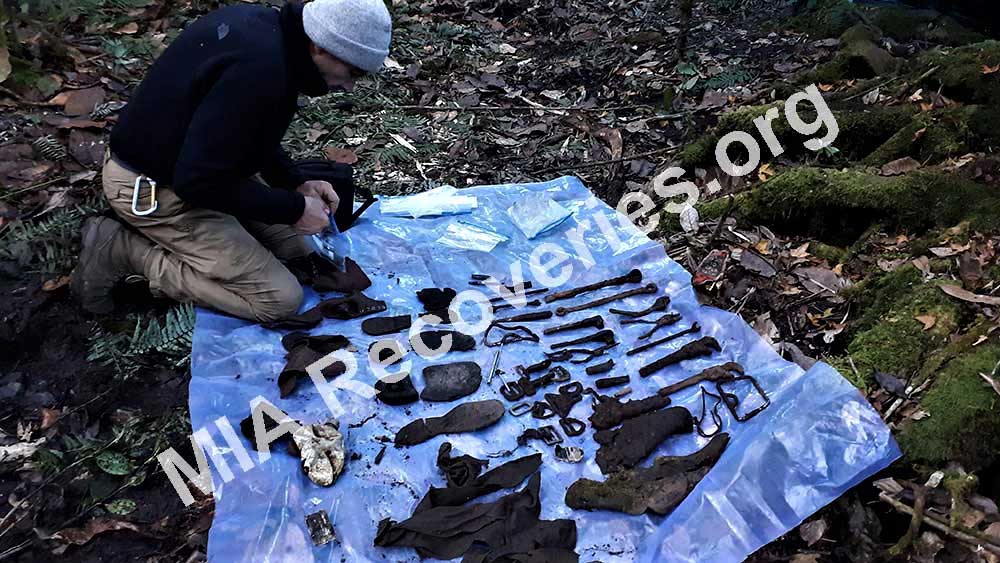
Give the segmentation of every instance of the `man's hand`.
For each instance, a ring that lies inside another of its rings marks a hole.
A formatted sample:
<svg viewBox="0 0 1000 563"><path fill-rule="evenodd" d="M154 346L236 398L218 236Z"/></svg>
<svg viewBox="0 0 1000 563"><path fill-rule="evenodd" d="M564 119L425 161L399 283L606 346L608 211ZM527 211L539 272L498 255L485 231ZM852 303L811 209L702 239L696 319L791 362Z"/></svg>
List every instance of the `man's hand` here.
<svg viewBox="0 0 1000 563"><path fill-rule="evenodd" d="M317 198L323 201L331 213L336 212L340 202L339 197L329 182L318 180L313 180L305 182L296 188L297 191L307 197Z"/></svg>
<svg viewBox="0 0 1000 563"><path fill-rule="evenodd" d="M319 233L329 226L329 218L330 210L322 199L306 194L304 198L305 202L303 213L299 220L292 226L295 231L301 234L310 235Z"/></svg>

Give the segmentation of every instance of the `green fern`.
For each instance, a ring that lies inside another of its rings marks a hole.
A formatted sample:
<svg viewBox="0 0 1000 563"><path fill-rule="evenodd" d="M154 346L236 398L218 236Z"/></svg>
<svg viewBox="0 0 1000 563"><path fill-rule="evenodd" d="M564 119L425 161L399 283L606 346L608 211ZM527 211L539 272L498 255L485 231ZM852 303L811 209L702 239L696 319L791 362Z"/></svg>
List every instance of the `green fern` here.
<svg viewBox="0 0 1000 563"><path fill-rule="evenodd" d="M152 318L144 325L141 319L137 322L127 352L127 357L139 357L152 353L162 354L170 359L175 367L179 366L189 360L196 315L192 304L179 304L167 312L163 324L156 318Z"/></svg>

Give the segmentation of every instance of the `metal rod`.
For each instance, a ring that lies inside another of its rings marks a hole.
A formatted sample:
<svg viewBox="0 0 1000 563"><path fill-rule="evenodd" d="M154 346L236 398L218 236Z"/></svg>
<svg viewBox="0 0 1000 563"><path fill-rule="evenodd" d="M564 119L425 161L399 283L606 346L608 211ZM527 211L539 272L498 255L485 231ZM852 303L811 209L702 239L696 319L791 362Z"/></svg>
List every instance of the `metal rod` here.
<svg viewBox="0 0 1000 563"><path fill-rule="evenodd" d="M615 301L642 294L651 294L657 292L657 287L653 282L642 287L626 291L579 305L568 307L558 307L555 313L559 316L564 316L570 313L604 305Z"/></svg>
<svg viewBox="0 0 1000 563"><path fill-rule="evenodd" d="M590 328L603 329L605 325L603 319L599 314L582 320L563 324L547 328L543 330L543 335L550 335L562 332L586 328Z"/></svg>
<svg viewBox="0 0 1000 563"><path fill-rule="evenodd" d="M625 275L578 287L549 294L545 299L548 304L558 300L569 299L588 292L593 291L607 287L622 285L628 283L640 283L642 280L642 273L638 269L634 269Z"/></svg>
<svg viewBox="0 0 1000 563"><path fill-rule="evenodd" d="M637 354L654 347L684 336L690 334L700 332L701 328L697 322L691 325L691 327L657 340L642 345L630 350L625 354L629 356Z"/></svg>

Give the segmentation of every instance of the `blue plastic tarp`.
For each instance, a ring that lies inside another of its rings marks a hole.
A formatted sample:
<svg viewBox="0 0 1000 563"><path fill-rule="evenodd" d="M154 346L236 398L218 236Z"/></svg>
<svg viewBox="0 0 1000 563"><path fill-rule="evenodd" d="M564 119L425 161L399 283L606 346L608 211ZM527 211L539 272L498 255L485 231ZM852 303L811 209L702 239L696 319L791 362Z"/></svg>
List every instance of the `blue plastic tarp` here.
<svg viewBox="0 0 1000 563"><path fill-rule="evenodd" d="M658 336L699 323L703 334L714 336L724 349L710 358L685 362L642 380L637 368L689 341L685 338L634 356L624 355L648 325L619 326L613 314L605 318L622 343L611 351L617 367L609 375L632 374L632 398L646 397L665 385L724 361L737 361L759 380L773 400L770 407L748 422L738 423L723 409L724 426L733 439L715 467L670 516L658 517L569 510L563 500L568 485L582 477L604 480L594 460L595 446L591 431L563 443L584 448L585 461L575 465L555 460L552 448L535 441L506 458L492 459L490 467L536 451L542 452L542 519L574 518L578 525L577 551L583 561L740 561L901 455L886 425L855 388L827 364L819 363L807 371L783 359L738 316L698 304L689 273L666 255L662 247L626 221L571 176L542 183L475 187L460 192L478 197L478 206L466 214L414 218L382 216L377 204L334 244L359 263L374 282L365 294L387 302L390 315L422 312L414 293L424 287L468 288L470 273L486 273L509 282L512 264L522 264L525 279L534 279L528 258L539 243L556 244L574 270L565 288L619 275L637 267L671 299L671 310L683 314L683 320ZM459 403L421 403L395 408L343 388L335 392L350 458L341 479L331 488L316 487L301 471L298 460L277 449L271 459L258 464L243 473L214 422L224 416L233 427L250 414L250 401L259 395L303 422L325 421L331 413L310 382L303 383L291 397L280 399L276 379L285 362L279 332L199 308L193 346L190 409L194 429L205 428L235 471L234 479L224 483L215 472L215 518L209 535L208 554L211 561L419 561L413 549L373 547L377 523L385 518L405 520L429 487L445 483L435 464L439 444L451 440L456 452L480 457L514 448L523 428L549 422L508 415L491 428L471 434L438 437L415 447L396 449L390 443L380 464L373 463L387 438L415 418L441 415ZM543 192L573 213L569 219L529 241L506 213L513 204L532 192ZM365 335L356 321L326 320L313 334L345 334L355 346L360 364L356 381L374 384L374 376L366 361L368 347L376 338ZM429 361L411 352L413 382L422 389L421 368L426 365L467 360L478 362L488 373L495 349L482 346ZM455 226L461 222L508 238L490 251L454 248ZM321 509L329 512L338 540L319 548L311 544L304 517ZM542 360L541 348L528 342L505 346L500 367L512 375L515 366ZM652 455L686 455L708 442L694 433L668 440ZM701 402L697 387L675 395L675 403L700 414ZM500 398L498 379L462 401ZM644 309L656 296L633 297L615 306ZM575 405L571 416L586 421L591 408L588 400ZM575 380L591 385L581 366L569 365ZM566 235L589 220L590 227L573 243ZM562 303L577 303L620 290L616 288ZM552 321L572 321L595 313L585 311ZM603 221L615 230L609 238L596 226ZM308 291L306 307L319 299ZM437 242L448 232L449 245ZM510 490L484 497L487 502Z"/></svg>

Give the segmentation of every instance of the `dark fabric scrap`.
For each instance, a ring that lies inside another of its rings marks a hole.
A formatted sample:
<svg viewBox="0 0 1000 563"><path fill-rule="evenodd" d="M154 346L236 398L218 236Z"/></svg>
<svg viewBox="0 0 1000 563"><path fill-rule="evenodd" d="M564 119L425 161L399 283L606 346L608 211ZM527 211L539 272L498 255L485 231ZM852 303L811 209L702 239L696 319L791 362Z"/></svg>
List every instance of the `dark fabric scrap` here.
<svg viewBox="0 0 1000 563"><path fill-rule="evenodd" d="M604 483L582 478L573 483L566 492L565 501L568 506L575 509L595 509L616 511L638 516L646 512L659 515L666 515L679 505L703 477L709 472L728 445L729 435L724 433L715 436L703 449L686 456L658 456L651 467L623 471L613 474Z"/></svg>
<svg viewBox="0 0 1000 563"><path fill-rule="evenodd" d="M682 407L674 407L666 409L647 413L626 421L618 428L596 432L593 437L600 446L596 454L596 461L602 472L606 475L614 471L631 468L644 459L670 435L693 432L693 420L690 412Z"/></svg>
<svg viewBox="0 0 1000 563"><path fill-rule="evenodd" d="M431 350L437 350L441 347L444 336L451 336L451 348L447 351L454 352L459 352L473 350L475 347L475 340L472 336L453 330L442 330L438 331L427 331L423 332L411 339L411 346L413 346L418 337L425 347Z"/></svg>
<svg viewBox="0 0 1000 563"><path fill-rule="evenodd" d="M514 487L520 484L530 475L539 469L541 462L541 453L522 457L503 464L469 481L465 486L450 486L443 488L431 487L414 510L415 514L431 508L450 506L459 506L474 499L500 490Z"/></svg>
<svg viewBox="0 0 1000 563"><path fill-rule="evenodd" d="M410 446L424 442L438 435L452 433L473 432L495 424L503 417L505 410L503 403L497 400L486 400L466 403L457 406L441 417L418 419L404 426L397 434L394 442L396 446Z"/></svg>
<svg viewBox="0 0 1000 563"><path fill-rule="evenodd" d="M436 402L446 402L470 395L478 389L482 381L481 368L476 362L456 362L447 364L433 365L425 367L423 373L425 384L420 396L422 400Z"/></svg>
<svg viewBox="0 0 1000 563"><path fill-rule="evenodd" d="M294 332L282 337L282 343L286 350L286 365L279 375L278 384L281 391L281 397L286 397L296 389L299 379L308 378L307 367L327 355L337 350L345 348L350 345L349 339L341 335L310 335L304 332ZM343 374L347 368L342 362L335 362L322 370L324 377L331 378Z"/></svg>
<svg viewBox="0 0 1000 563"><path fill-rule="evenodd" d="M429 314L437 316L444 324L450 324L449 306L457 294L456 290L449 288L427 288L417 291L417 298L425 307L425 314Z"/></svg>
<svg viewBox="0 0 1000 563"><path fill-rule="evenodd" d="M452 446L450 442L445 442L440 445L436 462L439 469L444 473L448 487L464 487L477 478L490 462L476 458L469 455L451 456Z"/></svg>
<svg viewBox="0 0 1000 563"><path fill-rule="evenodd" d="M382 380L377 381L374 386L376 390L376 398L384 404L395 406L410 404L418 400L418 395L416 390L408 373L407 375L400 380L395 382L386 382Z"/></svg>
<svg viewBox="0 0 1000 563"><path fill-rule="evenodd" d="M419 511L403 522L397 523L387 519L380 522L374 542L376 546L413 546L421 558L453 559L466 554L465 561L479 563L484 562L517 561L521 554L536 557L539 550L548 550L553 558L545 559L549 563L574 562L578 560L573 550L576 543L575 520L540 521L540 473L534 473L523 490L501 497L496 502L472 504L464 506L438 506Z"/></svg>
<svg viewBox="0 0 1000 563"><path fill-rule="evenodd" d="M347 293L364 290L371 286L371 281L358 264L349 257L345 258L345 271L341 272L328 260L319 254L315 252L303 257L299 257L289 260L285 265L301 284L312 286L317 292L338 292Z"/></svg>
<svg viewBox="0 0 1000 563"><path fill-rule="evenodd" d="M373 336L381 336L399 332L410 328L411 324L411 319L410 315L402 315L398 316L388 316L376 317L365 319L362 323L362 329L364 333Z"/></svg>
<svg viewBox="0 0 1000 563"><path fill-rule="evenodd" d="M305 329L314 328L325 318L348 320L380 312L387 310L385 302L372 299L359 292L354 292L347 296L323 300L314 307L299 314L275 321L261 323L267 329Z"/></svg>
<svg viewBox="0 0 1000 563"><path fill-rule="evenodd" d="M598 431L614 427L624 421L648 412L654 411L670 404L670 398L657 395L653 395L642 399L632 400L623 403L618 399L611 397L600 397L600 402L594 407L593 412L589 419L593 428Z"/></svg>

